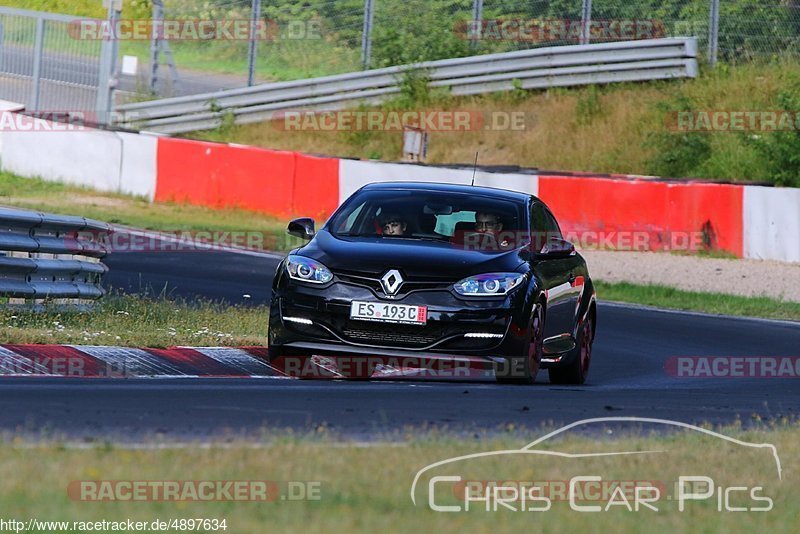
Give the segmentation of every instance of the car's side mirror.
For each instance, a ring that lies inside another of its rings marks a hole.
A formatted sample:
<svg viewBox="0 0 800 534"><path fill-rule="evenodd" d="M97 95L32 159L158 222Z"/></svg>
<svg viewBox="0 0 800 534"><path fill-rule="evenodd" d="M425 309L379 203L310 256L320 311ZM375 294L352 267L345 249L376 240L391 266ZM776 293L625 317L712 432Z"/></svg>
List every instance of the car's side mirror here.
<svg viewBox="0 0 800 534"><path fill-rule="evenodd" d="M574 244L566 240L559 238L551 238L544 246L541 251L541 254L552 257L562 257L569 256L575 253L575 248Z"/></svg>
<svg viewBox="0 0 800 534"><path fill-rule="evenodd" d="M288 234L304 239L309 240L313 238L315 234L315 223L313 219L309 218L299 218L290 222L287 229Z"/></svg>

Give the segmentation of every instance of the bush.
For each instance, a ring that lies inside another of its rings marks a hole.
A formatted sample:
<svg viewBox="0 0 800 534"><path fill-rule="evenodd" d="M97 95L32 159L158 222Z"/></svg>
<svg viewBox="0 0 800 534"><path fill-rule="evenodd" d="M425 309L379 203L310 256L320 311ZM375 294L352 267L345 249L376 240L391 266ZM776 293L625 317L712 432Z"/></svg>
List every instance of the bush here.
<svg viewBox="0 0 800 534"><path fill-rule="evenodd" d="M766 166L767 178L777 186L800 187L800 127L797 123L797 117L800 117L800 80L794 80L790 87L780 92L777 99L777 110L790 112L792 117L793 129L762 134L748 136L751 145L761 156Z"/></svg>
<svg viewBox="0 0 800 534"><path fill-rule="evenodd" d="M647 162L647 172L651 174L670 177L681 177L692 176L711 156L711 134L705 133L683 133L679 134L671 131L664 125L655 132L651 132L645 141L645 148L652 148L656 154ZM673 100L658 104L658 109L666 116L678 111L691 111L697 108L691 99L680 93Z"/></svg>

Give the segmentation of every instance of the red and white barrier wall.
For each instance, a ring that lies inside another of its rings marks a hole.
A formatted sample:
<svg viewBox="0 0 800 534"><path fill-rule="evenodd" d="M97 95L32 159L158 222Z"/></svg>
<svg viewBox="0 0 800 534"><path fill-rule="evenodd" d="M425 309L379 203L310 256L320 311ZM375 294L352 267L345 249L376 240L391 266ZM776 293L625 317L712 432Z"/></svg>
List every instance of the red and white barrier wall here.
<svg viewBox="0 0 800 534"><path fill-rule="evenodd" d="M235 145L86 129L79 131L0 131L0 168L13 174L86 186L99 190L144 196L155 201L175 201L218 208L236 207L285 218L303 215L325 220L343 200L366 183L390 181L422 181L469 184L474 176L471 169L341 159ZM480 169L475 175L475 184L521 191L537 195L551 207L566 232L644 232L656 238L649 240L651 250L669 249L662 240L676 234L702 234L713 247L741 257L800 263L800 189L733 185L698 182L670 182L655 179L588 175L539 174L534 172L488 172Z"/></svg>
<svg viewBox="0 0 800 534"><path fill-rule="evenodd" d="M32 119L24 124L29 130L0 130L0 156L2 163L2 170L26 177L40 177L47 180L89 187L99 191L129 194L153 199L156 182L156 158L158 138L151 135L104 131L84 128L66 131L56 123L39 119Z"/></svg>

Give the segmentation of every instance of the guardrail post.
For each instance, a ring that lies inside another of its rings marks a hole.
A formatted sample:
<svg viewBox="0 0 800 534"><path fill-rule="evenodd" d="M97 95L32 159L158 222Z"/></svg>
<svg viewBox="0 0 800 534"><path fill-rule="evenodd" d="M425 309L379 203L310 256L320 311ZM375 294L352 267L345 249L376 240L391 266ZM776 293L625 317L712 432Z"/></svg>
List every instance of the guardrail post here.
<svg viewBox="0 0 800 534"><path fill-rule="evenodd" d="M483 9L483 0L473 0L472 23L471 34L472 38L470 44L471 48L475 49L482 34L483 24L482 25Z"/></svg>
<svg viewBox="0 0 800 534"><path fill-rule="evenodd" d="M582 45L589 44L590 40L590 29L592 17L592 0L582 0L581 19L581 31L579 43Z"/></svg>
<svg viewBox="0 0 800 534"><path fill-rule="evenodd" d="M712 67L716 65L718 58L719 19L719 0L711 0L710 5L708 48L709 63Z"/></svg>
<svg viewBox="0 0 800 534"><path fill-rule="evenodd" d="M362 61L363 69L366 70L370 68L371 59L372 37L372 32L374 17L374 0L365 0L364 15L364 22L362 36Z"/></svg>
<svg viewBox="0 0 800 534"><path fill-rule="evenodd" d="M248 86L253 86L255 81L255 71L257 47L257 41L255 37L257 34L257 26L261 16L261 0L252 0L251 16L252 18L248 57Z"/></svg>
<svg viewBox="0 0 800 534"><path fill-rule="evenodd" d="M34 57L32 77L31 99L29 109L32 111L39 111L41 73L45 28L45 20L42 18L37 18L36 23L36 30L34 50Z"/></svg>

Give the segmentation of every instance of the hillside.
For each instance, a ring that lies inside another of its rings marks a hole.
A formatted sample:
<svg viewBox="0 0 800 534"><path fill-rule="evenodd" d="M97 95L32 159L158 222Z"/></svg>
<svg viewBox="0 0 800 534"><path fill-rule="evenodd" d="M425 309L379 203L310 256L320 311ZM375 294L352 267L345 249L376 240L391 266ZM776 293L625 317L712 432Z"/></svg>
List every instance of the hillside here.
<svg viewBox="0 0 800 534"><path fill-rule="evenodd" d="M671 130L676 111L751 111L800 110L800 65L791 61L704 69L698 79L537 91L526 91L466 98L451 98L412 89L380 110L473 110L490 117L492 113L525 113L525 130L431 132L428 163L441 164L453 163L471 164L477 150L482 165L515 165L553 170L653 175L767 183L800 186L800 126L795 122L793 131L772 132L754 131L683 133ZM281 149L368 159L399 160L402 155L402 135L396 131L287 131L281 121L239 126L226 125L215 131L194 133L191 137Z"/></svg>

